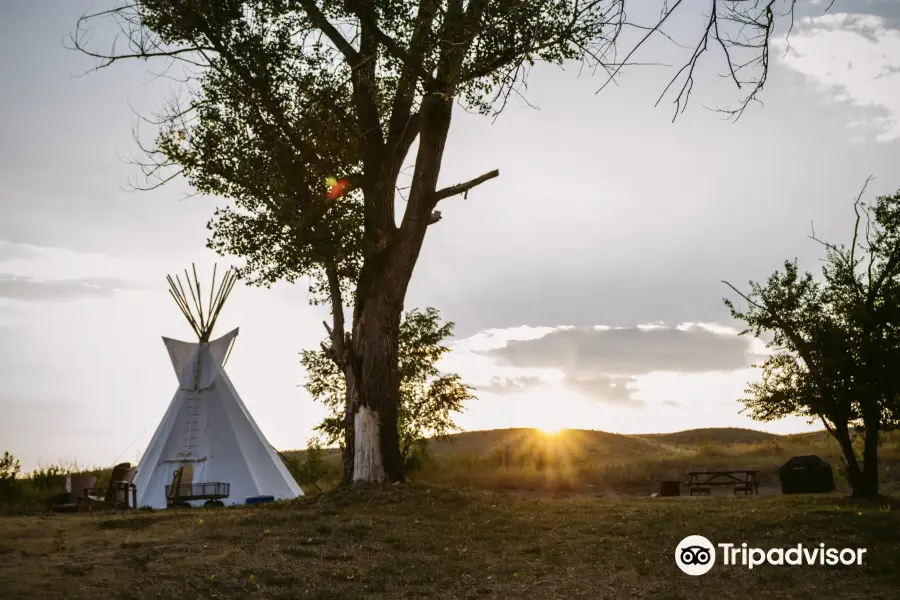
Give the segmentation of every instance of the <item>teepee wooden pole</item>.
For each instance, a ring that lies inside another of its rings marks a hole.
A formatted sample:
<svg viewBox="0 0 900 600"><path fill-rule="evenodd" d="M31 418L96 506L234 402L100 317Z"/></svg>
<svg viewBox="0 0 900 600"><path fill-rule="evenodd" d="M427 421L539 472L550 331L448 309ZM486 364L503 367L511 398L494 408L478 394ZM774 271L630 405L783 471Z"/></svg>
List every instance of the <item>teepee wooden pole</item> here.
<svg viewBox="0 0 900 600"><path fill-rule="evenodd" d="M197 335L200 336L200 331L186 298L185 292L177 274L174 280L171 276L166 276L170 286L169 292Z"/></svg>
<svg viewBox="0 0 900 600"><path fill-rule="evenodd" d="M213 295L215 290L216 282L216 275L217 265L215 262L213 266L212 282L210 286L210 290L208 306L208 310L212 311L211 310L213 306Z"/></svg>
<svg viewBox="0 0 900 600"><path fill-rule="evenodd" d="M194 278L192 283L186 269L185 272L188 283L188 289L190 290L192 299L196 308L199 320L200 329L203 334L201 337L201 342L208 341L208 334L202 304L200 287L195 265L192 263ZM196 287L196 295L194 290Z"/></svg>
<svg viewBox="0 0 900 600"><path fill-rule="evenodd" d="M214 326L223 307L232 289L237 278L236 274L230 270L224 276L219 288L214 305L209 326L211 330Z"/></svg>
<svg viewBox="0 0 900 600"><path fill-rule="evenodd" d="M195 264L192 264L192 274L185 268L184 273L186 280L184 285L177 274L174 278L167 274L167 279L170 288L169 292L172 297L198 337L201 343L208 342L221 311L238 278L237 274L231 267L223 274L217 284L217 266L214 262L212 280L209 290L208 303L205 308L202 301L204 295Z"/></svg>

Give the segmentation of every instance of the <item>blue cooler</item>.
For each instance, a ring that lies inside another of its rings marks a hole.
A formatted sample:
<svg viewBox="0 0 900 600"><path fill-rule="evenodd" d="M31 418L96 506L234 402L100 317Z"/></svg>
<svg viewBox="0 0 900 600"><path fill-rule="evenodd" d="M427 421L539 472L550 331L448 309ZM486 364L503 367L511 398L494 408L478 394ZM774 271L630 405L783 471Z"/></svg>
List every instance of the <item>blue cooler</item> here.
<svg viewBox="0 0 900 600"><path fill-rule="evenodd" d="M250 505L266 503L274 501L274 496L268 495L259 495L257 496L248 497L244 500L246 505Z"/></svg>

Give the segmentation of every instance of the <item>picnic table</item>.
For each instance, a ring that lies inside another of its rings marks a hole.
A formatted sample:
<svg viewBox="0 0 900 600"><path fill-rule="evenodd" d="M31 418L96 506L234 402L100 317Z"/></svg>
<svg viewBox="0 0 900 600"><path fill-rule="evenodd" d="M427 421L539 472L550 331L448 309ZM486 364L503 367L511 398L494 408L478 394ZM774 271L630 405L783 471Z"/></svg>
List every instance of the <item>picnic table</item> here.
<svg viewBox="0 0 900 600"><path fill-rule="evenodd" d="M687 472L686 475L691 497L696 494L709 495L712 486L732 486L735 494L741 492L748 494L758 494L759 482L757 476L760 471L755 469L696 469Z"/></svg>

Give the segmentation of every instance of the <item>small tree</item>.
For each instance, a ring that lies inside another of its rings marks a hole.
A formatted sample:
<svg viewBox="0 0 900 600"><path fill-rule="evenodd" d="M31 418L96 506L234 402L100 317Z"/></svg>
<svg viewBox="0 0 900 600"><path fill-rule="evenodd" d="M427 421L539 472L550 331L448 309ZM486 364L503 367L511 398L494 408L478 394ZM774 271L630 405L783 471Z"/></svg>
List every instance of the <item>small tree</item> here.
<svg viewBox="0 0 900 600"><path fill-rule="evenodd" d="M5 483L14 480L19 474L21 469L19 461L6 450L0 460L0 482Z"/></svg>
<svg viewBox="0 0 900 600"><path fill-rule="evenodd" d="M319 483L331 478L335 470L329 466L325 459L325 452L320 440L314 437L309 439L306 450L304 460L297 465L296 474L298 483L302 485L311 485L321 490Z"/></svg>
<svg viewBox="0 0 900 600"><path fill-rule="evenodd" d="M0 456L0 500L8 500L12 498L15 486L15 481L21 471L20 462L6 450L1 458Z"/></svg>
<svg viewBox="0 0 900 600"><path fill-rule="evenodd" d="M34 489L42 492L57 491L65 485L66 477L71 471L65 467L54 465L45 466L40 466L28 475Z"/></svg>
<svg viewBox="0 0 900 600"><path fill-rule="evenodd" d="M459 429L453 420L453 413L461 411L465 402L474 398L470 387L463 383L457 374L442 374L435 365L450 349L442 344L452 336L454 323L450 322L441 324L438 310L429 307L423 313L416 310L408 311L400 327L400 365L401 379L398 424L401 454L405 462L418 451L422 451L427 437L442 437ZM327 355L326 349L316 351L308 350L302 352L301 362L308 372L308 380L304 386L316 400L323 402L329 408L329 414L316 429L322 433L329 444L338 444L346 451L344 436L346 386L344 378Z"/></svg>
<svg viewBox="0 0 900 600"><path fill-rule="evenodd" d="M731 300L724 299L733 316L748 323L745 333L771 334L771 356L760 366L763 372L761 382L749 384L744 404L754 420L773 421L793 414L820 421L841 446L847 477L855 497L870 497L878 495L878 446L880 434L900 425L900 379L897 375L900 362L900 191L896 195L879 197L873 207L862 203L862 192L854 204L856 218L851 245L836 245L818 239L813 231L811 238L823 246L826 254L821 281L808 272L801 274L795 261L786 262L783 270L772 275L765 285L750 281L750 294L744 294L726 282L749 305L745 311L738 310ZM862 435L861 453L851 433L855 431Z"/></svg>

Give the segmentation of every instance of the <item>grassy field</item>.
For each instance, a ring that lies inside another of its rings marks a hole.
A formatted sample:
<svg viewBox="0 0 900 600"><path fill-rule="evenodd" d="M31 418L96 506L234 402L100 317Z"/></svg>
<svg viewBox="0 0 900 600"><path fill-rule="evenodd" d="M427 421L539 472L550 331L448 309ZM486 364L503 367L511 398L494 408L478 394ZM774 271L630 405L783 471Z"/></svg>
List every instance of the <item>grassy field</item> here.
<svg viewBox="0 0 900 600"><path fill-rule="evenodd" d="M686 470L700 467L759 468L764 493L776 493L778 486L777 469L792 456L814 454L821 456L834 466L839 488L846 491L848 487L840 472L841 459L838 447L825 432L781 436L747 429L722 428L693 430L669 434L623 435L587 430L566 430L551 436L535 429L514 429L468 432L454 435L443 441L431 441L429 449L430 459L409 476L417 482L506 491L561 492L613 496L647 496L658 489L659 481L666 479L682 479ZM880 452L883 489L886 493L900 493L900 439L895 435L884 440ZM329 450L328 459L336 466L339 461L339 451ZM304 451L285 453L302 462Z"/></svg>
<svg viewBox="0 0 900 600"><path fill-rule="evenodd" d="M887 503L861 504L837 497L728 497L663 499L525 498L512 494L458 490L437 486L409 485L405 487L340 490L269 506L137 512L125 515L43 515L0 518L0 589L4 598L134 599L151 598L252 598L285 599L406 598L649 599L670 600L771 598L796 600L826 598L883 600L900 598L900 548L897 543L900 506ZM688 534L701 534L715 542L744 542L763 549L805 545L868 548L863 566L762 566L755 569L717 565L708 574L693 578L680 572L674 562L674 548Z"/></svg>
<svg viewBox="0 0 900 600"><path fill-rule="evenodd" d="M899 505L890 500L858 504L839 493L817 497L777 496L775 469L792 455L817 454L839 465L837 449L825 434L780 436L742 429L714 429L635 437L594 431L565 431L552 436L527 428L463 433L430 445L429 458L405 487L339 489L269 506L134 512L129 514L51 515L41 511L59 473L45 469L17 485L26 501L0 510L0 598L309 598L318 600L352 598L638 598L672 600L752 598L807 598L894 599L900 597ZM717 564L707 576L688 577L673 562L676 543L689 534L766 549L798 545L867 548L863 566L762 566L753 570ZM765 494L757 497L718 495L706 498L648 498L661 479L680 478L687 468L707 466L762 468ZM896 494L900 454L898 438L887 438L881 448L883 491ZM339 452L330 449L326 459L337 464ZM304 452L287 452L288 457L302 462Z"/></svg>

